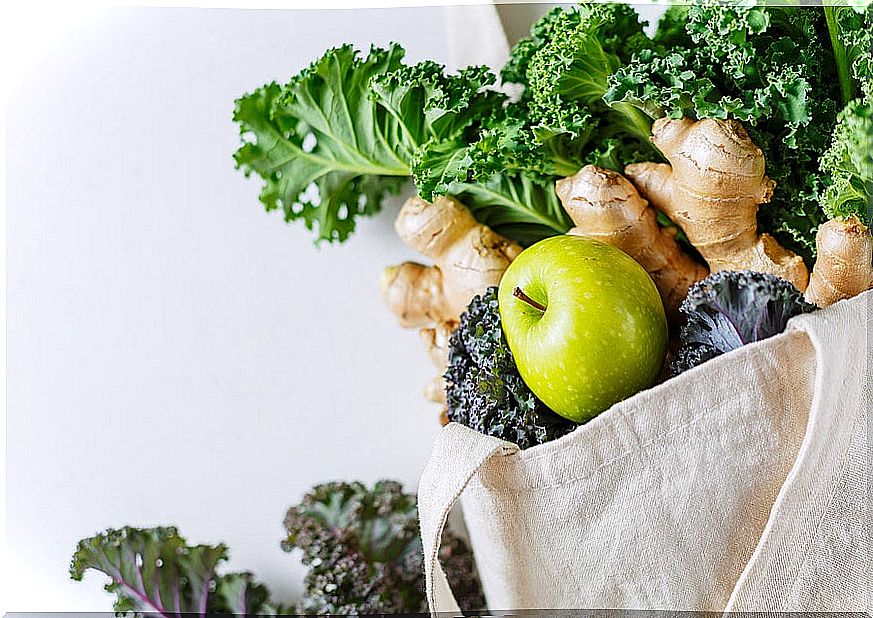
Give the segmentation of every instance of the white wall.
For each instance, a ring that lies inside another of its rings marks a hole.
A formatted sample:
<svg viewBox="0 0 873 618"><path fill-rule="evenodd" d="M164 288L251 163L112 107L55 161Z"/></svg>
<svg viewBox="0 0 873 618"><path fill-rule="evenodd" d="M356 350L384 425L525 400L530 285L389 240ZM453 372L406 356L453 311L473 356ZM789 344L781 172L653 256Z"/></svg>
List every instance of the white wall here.
<svg viewBox="0 0 873 618"><path fill-rule="evenodd" d="M232 550L231 568L252 570L283 600L297 594L302 574L297 558L279 550L284 512L311 485L325 480L397 478L413 490L438 427L435 409L419 393L432 372L413 332L401 330L381 304L376 287L381 267L411 257L391 228L396 202L384 216L361 222L358 232L346 245L316 249L303 225L286 226L276 212L267 217L257 199L258 183L233 170L231 155L239 141L231 116L234 98L267 81L284 80L331 46L351 42L361 48L396 40L407 46L410 59L448 60L443 9L421 8L355 12L117 9L105 12L59 44L12 97L7 116L8 317L7 528L11 581L5 581L7 611L103 611L111 607L98 576L76 585L68 580L67 568L76 540L109 526L176 524L192 542L226 541Z"/></svg>

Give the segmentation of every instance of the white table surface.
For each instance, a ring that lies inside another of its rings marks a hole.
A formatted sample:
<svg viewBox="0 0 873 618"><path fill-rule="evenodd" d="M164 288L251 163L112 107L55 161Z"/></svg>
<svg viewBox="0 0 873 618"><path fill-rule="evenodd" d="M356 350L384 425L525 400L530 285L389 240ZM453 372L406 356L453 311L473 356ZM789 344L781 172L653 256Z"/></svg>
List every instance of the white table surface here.
<svg viewBox="0 0 873 618"><path fill-rule="evenodd" d="M280 551L284 511L314 483L337 479L397 478L413 491L438 427L435 408L421 398L421 389L433 373L414 332L400 329L380 301L377 286L381 267L413 257L392 232L394 205L382 216L364 221L347 244L316 249L303 225L285 225L278 213L265 214L257 198L259 184L234 170L231 156L239 141L231 117L234 98L272 79L283 81L331 46L351 42L361 48L397 40L407 48L410 60L449 58L443 8L324 12L124 8L104 12L58 43L11 98L7 119L8 314L7 525L9 570L4 605L8 611L107 611L111 602L95 573L81 583L70 582L67 568L77 540L110 526L176 524L192 543L226 542L232 551L229 568L251 570L284 602L298 596L303 572L297 557Z"/></svg>

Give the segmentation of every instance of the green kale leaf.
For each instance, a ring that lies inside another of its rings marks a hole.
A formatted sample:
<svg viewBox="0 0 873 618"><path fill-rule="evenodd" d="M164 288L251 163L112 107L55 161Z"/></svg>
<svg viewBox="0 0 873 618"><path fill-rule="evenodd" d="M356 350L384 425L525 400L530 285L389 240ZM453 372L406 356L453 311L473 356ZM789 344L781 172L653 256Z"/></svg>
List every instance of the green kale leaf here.
<svg viewBox="0 0 873 618"><path fill-rule="evenodd" d="M556 196L553 182L544 181L537 177L524 174L499 173L477 182L457 183L450 186L450 193L457 196L471 211L476 219L498 233L523 245L528 246L544 238L565 233L572 227L572 223Z"/></svg>
<svg viewBox="0 0 873 618"><path fill-rule="evenodd" d="M608 87L608 78L638 51L652 46L635 11L630 6L619 4L585 4L571 10L553 9L533 26L530 37L517 42L502 73L503 80L524 86L520 101L507 108L504 117L491 117L479 143L472 146L473 176L488 178L488 174L500 169L516 170L554 180L556 176L571 175L584 165L595 161L620 170L624 164L647 159L659 159L659 153L649 142L651 119L631 105L622 103L608 104L602 99ZM601 156L609 143L610 157Z"/></svg>
<svg viewBox="0 0 873 618"><path fill-rule="evenodd" d="M838 78L844 102L847 103L860 95L869 96L873 95L873 4L865 7L839 6L826 5L823 8L833 49Z"/></svg>
<svg viewBox="0 0 873 618"><path fill-rule="evenodd" d="M282 609L270 604L267 588L254 582L251 573L237 573L217 574L217 567L229 556L225 545L188 545L174 527L140 528L125 527L107 531L79 542L70 567L71 577L79 582L89 568L101 572L111 578L104 588L117 596L113 607L117 613L133 613L164 616L168 618L184 614L201 615L208 613L247 615L274 615Z"/></svg>
<svg viewBox="0 0 873 618"><path fill-rule="evenodd" d="M468 202L479 221L494 223L497 232L524 244L567 231L571 223L556 200L550 179L507 167L497 158L486 164L488 139L496 138L508 143L512 136L487 127L503 123L507 117L506 96L492 88L497 77L482 67L470 67L448 76L441 65L428 61L405 66L402 48L394 44L388 49L373 48L365 58L349 46L333 49L283 86L269 84L237 100L234 119L239 124L243 143L235 155L237 166L247 174L256 173L265 181L260 197L267 210L282 209L287 221L302 219L309 230L315 230L317 241L344 242L354 230L357 217L378 213L386 196L397 193L408 178L413 178L420 196L428 201L448 193ZM519 139L511 148L522 147Z"/></svg>
<svg viewBox="0 0 873 618"><path fill-rule="evenodd" d="M504 336L499 313L496 287L492 287L472 300L449 339L449 364L445 375L448 412L448 419L489 435L514 443L523 449L555 439L575 429L578 425L557 415L533 394L521 377Z"/></svg>
<svg viewBox="0 0 873 618"><path fill-rule="evenodd" d="M822 197L822 204L825 212L829 218L855 216L870 225L873 211L873 93L865 99L857 99L849 103L839 116L830 146L821 159L821 169L826 185Z"/></svg>
<svg viewBox="0 0 873 618"><path fill-rule="evenodd" d="M386 195L397 193L409 175L418 150L426 144L446 140L456 144L485 110L502 104L503 96L483 89L495 79L485 70L472 68L447 78L441 66L428 61L412 67L402 64L404 50L396 44L387 49L373 48L365 58L349 45L327 51L324 56L293 77L286 85L269 84L237 100L234 119L239 125L243 143L235 155L236 165L248 175L254 172L265 181L260 197L267 210L281 209L288 221L302 218L307 228L316 232L317 241L344 242L354 230L356 216L378 213Z"/></svg>
<svg viewBox="0 0 873 618"><path fill-rule="evenodd" d="M771 7L706 3L674 10L660 23L666 32L654 36L655 46L640 51L609 78L611 84L604 98L608 103L631 103L652 117L733 118L743 122L756 144L764 151L768 174L777 184L772 200L759 211L759 228L776 236L782 243L804 256L809 264L814 253L814 231L824 218L819 202L819 157L825 149L841 105L839 87L833 75L834 58L824 11L805 7ZM685 36L678 31L684 18Z"/></svg>

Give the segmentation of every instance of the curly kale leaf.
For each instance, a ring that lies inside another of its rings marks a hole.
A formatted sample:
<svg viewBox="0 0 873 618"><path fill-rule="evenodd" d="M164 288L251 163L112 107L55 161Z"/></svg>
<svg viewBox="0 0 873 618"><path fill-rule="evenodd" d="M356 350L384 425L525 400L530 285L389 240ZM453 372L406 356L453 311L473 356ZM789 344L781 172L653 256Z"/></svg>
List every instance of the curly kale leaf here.
<svg viewBox="0 0 873 618"><path fill-rule="evenodd" d="M849 103L839 116L830 147L821 158L821 170L827 184L822 196L822 204L825 212L830 218L854 215L870 224L873 210L873 95L869 95L866 100L857 99Z"/></svg>
<svg viewBox="0 0 873 618"><path fill-rule="evenodd" d="M445 377L449 421L463 424L485 434L515 443L523 449L555 439L575 429L576 424L557 415L535 396L521 378L503 333L498 307L497 288L493 287L472 300L449 339L449 363Z"/></svg>
<svg viewBox="0 0 873 618"><path fill-rule="evenodd" d="M282 546L286 551L302 550L304 564L310 568L304 581L305 590L299 610L308 615L343 615L426 612L427 606L424 591L423 557L418 525L416 496L404 493L400 484L392 481L379 481L370 489L360 483L327 483L316 486L288 511L284 522L288 535ZM468 609L482 609L485 603L471 551L462 540L445 531L440 555L440 560L460 605Z"/></svg>
<svg viewBox="0 0 873 618"><path fill-rule="evenodd" d="M507 105L495 106L483 116L478 130L464 134L465 143L431 142L419 150L412 169L421 196L429 200L433 194L450 193L465 202L479 220L509 238L526 245L546 237L565 233L572 225L553 192L556 177L574 174L583 164L594 163L619 171L627 163L655 159L659 156L649 140L651 120L630 105L607 106L601 99L610 73L630 58L633 51L649 44L634 10L624 5L584 5L572 10L554 9L534 25L530 37L519 42L502 72L503 80L525 86L520 100Z"/></svg>
<svg viewBox="0 0 873 618"><path fill-rule="evenodd" d="M544 238L565 233L572 227L572 223L556 196L553 183L525 175L495 174L491 178L474 183L455 184L451 190L471 211L477 220L487 225L497 232L527 247Z"/></svg>
<svg viewBox="0 0 873 618"><path fill-rule="evenodd" d="M753 125L764 119L775 118L786 126L785 139L792 140L799 127L809 124L811 117L808 100L823 68L815 63L826 58L829 50L820 39L817 30L825 27L821 12L793 9L771 9L756 6L696 5L679 14L686 16L685 27L690 43L687 47L656 47L640 51L631 62L622 67L611 76L606 101L631 103L657 116L663 115L737 119ZM675 30L678 25L674 19L665 25ZM667 33L666 39L677 37Z"/></svg>
<svg viewBox="0 0 873 618"><path fill-rule="evenodd" d="M414 145L411 149L403 153L407 162L413 159L418 149L425 144L435 142L458 140L475 133L475 128L484 116L501 106L506 99L505 95L486 88L494 84L496 77L484 66L467 67L450 76L444 75L444 67L430 61L425 61L413 66L403 66L393 71L376 76L370 82L375 101L388 112L395 122L390 126L401 133L389 135L389 141Z"/></svg>
<svg viewBox="0 0 873 618"><path fill-rule="evenodd" d="M365 58L349 45L327 51L324 56L293 77L286 85L269 84L236 101L234 119L239 125L243 143L234 156L238 167L248 175L254 172L265 181L260 197L267 210L282 209L287 221L302 219L307 227L316 232L317 241L342 242L354 231L356 216L378 213L386 196L398 192L405 179L412 175L412 165L421 146L442 140L457 143L486 110L502 105L503 95L482 89L495 79L486 70L471 68L451 77L443 74L443 67L428 61L411 67L401 63L405 51L395 44L386 49L372 48Z"/></svg>
<svg viewBox="0 0 873 618"><path fill-rule="evenodd" d="M816 306L806 302L801 294L791 283L774 275L749 271L723 271L713 274L692 286L680 309L686 318L680 332L681 348L671 365L674 375L683 372L708 360L752 342L765 339L783 331L791 317L816 310Z"/></svg>
<svg viewBox="0 0 873 618"><path fill-rule="evenodd" d="M707 3L675 9L660 24L665 30L654 37L654 47L640 51L610 77L605 101L632 104L653 117L734 118L744 123L755 143L764 151L768 175L778 183L770 203L761 207L758 226L812 262L815 229L825 219L818 200L823 181L819 173L819 157L826 148L842 104L839 85L834 73L834 54L825 11L817 7L772 7ZM862 36L859 22L843 17L842 39L852 41ZM678 31L684 19L685 36Z"/></svg>
<svg viewBox="0 0 873 618"><path fill-rule="evenodd" d="M548 176L525 170L512 169L504 157L509 150L530 148L509 122L496 131L486 120L486 127L480 133L480 138L473 147L456 148L454 144L443 142L423 148L413 170L420 189L432 187L435 194L450 194L462 201L472 212L478 221L491 227L497 232L525 246L549 236L565 233L573 225L554 192L554 181ZM429 194L421 194L426 199L430 199Z"/></svg>
<svg viewBox="0 0 873 618"><path fill-rule="evenodd" d="M279 609L269 603L269 593L265 587L255 583L250 573L217 574L217 567L229 556L225 545L188 545L174 527L139 528L125 527L107 531L79 542L70 567L71 577L79 582L87 570L93 569L110 577L104 589L117 596L113 607L117 613L136 613L169 617L183 614L200 615L209 613L248 615L275 615Z"/></svg>
<svg viewBox="0 0 873 618"><path fill-rule="evenodd" d="M584 165L593 161L609 141L612 157L598 159L603 164L620 166L645 158L657 159L659 154L649 141L651 119L632 106L622 103L607 105L603 100L610 75L631 59L633 53L651 45L635 12L631 7L619 4L586 4L570 10L555 8L534 24L530 37L522 40L513 48L510 60L502 72L503 80L524 85L521 100L509 109L503 118L493 118L486 125L483 140L471 148L475 176L485 176L499 168L517 170L550 178L571 175Z"/></svg>

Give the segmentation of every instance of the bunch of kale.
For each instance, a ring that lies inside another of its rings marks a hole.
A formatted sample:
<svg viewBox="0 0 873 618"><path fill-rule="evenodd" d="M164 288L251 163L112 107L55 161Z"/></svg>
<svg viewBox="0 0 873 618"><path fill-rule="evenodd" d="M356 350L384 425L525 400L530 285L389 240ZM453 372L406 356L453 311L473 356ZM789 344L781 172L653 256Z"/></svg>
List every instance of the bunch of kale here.
<svg viewBox="0 0 873 618"><path fill-rule="evenodd" d="M496 287L491 287L483 294L475 297L461 317L460 322L449 338L449 364L445 375L448 420L465 425L483 433L514 443L523 449L555 439L575 429L577 424L558 416L536 397L521 378L503 332L499 313Z"/></svg>
<svg viewBox="0 0 873 618"><path fill-rule="evenodd" d="M115 595L115 612L163 616L219 614L230 615L344 615L427 612L421 543L415 495L404 493L399 482L379 481L370 489L359 483L329 483L316 486L288 511L285 521L287 536L281 546L287 551L302 550L303 563L308 567L303 598L297 606L284 606L271 601L269 591L248 572L219 573L220 565L229 558L226 545L189 545L174 527L111 529L79 542L70 569L73 580L81 580L87 570L95 570L110 577L104 589ZM446 530L438 557L460 605L469 610L484 609L485 603L472 552L463 540Z"/></svg>
<svg viewBox="0 0 873 618"><path fill-rule="evenodd" d="M402 178L412 178L424 200L448 192L470 206L478 220L522 244L565 232L571 225L554 194L553 181L591 163L619 171L632 162L663 159L648 139L653 119L660 117L729 118L741 121L765 155L768 175L778 183L771 202L760 209L760 228L812 262L815 228L834 211L827 209L847 183L832 177L844 173L820 159L830 144L840 110L855 101L842 117L856 115L859 105L868 105L873 64L873 8L708 3L670 7L650 38L632 7L620 4L582 4L570 10L554 9L533 25L531 36L518 42L501 74L502 82L521 86L517 101L494 90L497 77L479 66L448 76L436 62L403 65L400 46L373 50L363 59L349 46L333 49L283 86L270 84L238 100L235 117L245 141L235 158L242 171L258 173L265 181L261 198L268 209L282 208L288 220L301 218L326 241L344 241L354 228L355 216L377 213L386 195L398 190ZM341 107L349 112L340 117L329 111Z"/></svg>

